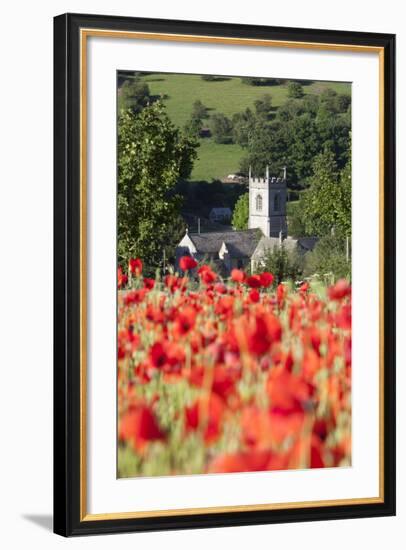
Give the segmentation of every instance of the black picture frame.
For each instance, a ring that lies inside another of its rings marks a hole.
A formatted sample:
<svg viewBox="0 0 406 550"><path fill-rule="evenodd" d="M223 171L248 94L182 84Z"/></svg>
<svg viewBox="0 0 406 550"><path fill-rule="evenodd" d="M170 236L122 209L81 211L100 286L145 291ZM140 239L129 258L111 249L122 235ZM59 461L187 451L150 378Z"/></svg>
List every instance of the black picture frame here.
<svg viewBox="0 0 406 550"><path fill-rule="evenodd" d="M54 532L64 536L128 532L261 524L272 523L386 516L395 515L395 226L395 35L386 34L258 26L247 25L74 14L64 14L54 18ZM383 500L379 503L284 509L191 514L164 517L88 520L81 517L80 506L81 439L80 408L81 382L80 371L80 152L80 33L81 28L162 33L287 41L301 43L351 45L382 48L384 60L383 90L384 94L384 148L383 153L384 177L384 219L383 266L385 283L383 292L384 394L383 427L384 475Z"/></svg>

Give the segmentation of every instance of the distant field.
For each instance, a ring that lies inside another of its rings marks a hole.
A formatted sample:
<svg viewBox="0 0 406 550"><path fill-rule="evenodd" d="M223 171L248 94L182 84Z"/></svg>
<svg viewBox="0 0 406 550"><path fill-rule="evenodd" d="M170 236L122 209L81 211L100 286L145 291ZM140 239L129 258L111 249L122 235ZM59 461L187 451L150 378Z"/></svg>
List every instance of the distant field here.
<svg viewBox="0 0 406 550"><path fill-rule="evenodd" d="M229 117L254 105L255 100L266 94L272 95L272 105L277 108L287 100L287 85L267 86L252 86L242 83L239 77L224 77L224 80L214 81L203 81L200 75L191 75L156 73L141 77L148 85L152 95L166 95L164 102L171 120L179 127L183 127L190 117L193 104L198 98L209 110L209 114L222 113ZM198 153L199 158L196 162L190 180L205 180L209 181L213 178L219 178L238 170L240 161L244 154L243 149L237 145L218 144L209 138L203 138ZM303 86L306 94L319 94L324 88L331 88L340 93L350 93L350 84L346 83L326 82L310 82Z"/></svg>
<svg viewBox="0 0 406 550"><path fill-rule="evenodd" d="M239 164L241 159L244 155L244 149L236 144L217 144L211 139L203 138L201 144L197 151L198 158L195 162L191 180L202 181L202 180L211 181L211 179L220 179L226 175L239 171Z"/></svg>

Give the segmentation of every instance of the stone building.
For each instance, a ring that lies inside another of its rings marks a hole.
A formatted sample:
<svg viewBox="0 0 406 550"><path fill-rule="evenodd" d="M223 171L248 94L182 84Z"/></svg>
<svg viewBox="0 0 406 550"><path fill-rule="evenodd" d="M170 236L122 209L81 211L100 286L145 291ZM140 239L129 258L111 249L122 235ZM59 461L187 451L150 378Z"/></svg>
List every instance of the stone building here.
<svg viewBox="0 0 406 550"><path fill-rule="evenodd" d="M287 221L286 214L287 192L286 169L284 167L283 177L270 177L269 172L269 168L267 165L265 177L252 177L250 168L249 173L249 215L248 228L260 228L264 236L269 237L279 237L281 232L282 238L287 238Z"/></svg>
<svg viewBox="0 0 406 550"><path fill-rule="evenodd" d="M309 237L296 239L288 236L286 207L287 201L287 190L286 167L283 172L283 177L270 176L268 166L263 177L253 177L249 169L249 210L248 229L239 231L230 230L202 233L191 233L187 232L178 245L176 251L176 269L181 256L190 255L198 261L209 261L215 264L220 273L227 276L233 268L244 268L252 271L261 266L262 258L276 247L284 246L290 251L296 250L300 253L306 253L313 248L318 239Z"/></svg>

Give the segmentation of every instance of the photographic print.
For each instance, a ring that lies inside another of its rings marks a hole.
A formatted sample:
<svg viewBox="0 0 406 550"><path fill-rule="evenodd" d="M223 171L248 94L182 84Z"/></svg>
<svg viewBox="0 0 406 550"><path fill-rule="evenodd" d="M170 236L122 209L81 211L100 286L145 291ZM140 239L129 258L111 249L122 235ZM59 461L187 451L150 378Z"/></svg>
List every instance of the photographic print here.
<svg viewBox="0 0 406 550"><path fill-rule="evenodd" d="M296 469L345 467L351 466L351 84L344 82L304 81L270 78L119 71L117 77L118 180L117 185L117 260L118 438L117 477L162 476Z"/></svg>
<svg viewBox="0 0 406 550"><path fill-rule="evenodd" d="M395 318L395 35L387 34L62 13L54 19L54 532L64 536L386 516L395 515Z"/></svg>

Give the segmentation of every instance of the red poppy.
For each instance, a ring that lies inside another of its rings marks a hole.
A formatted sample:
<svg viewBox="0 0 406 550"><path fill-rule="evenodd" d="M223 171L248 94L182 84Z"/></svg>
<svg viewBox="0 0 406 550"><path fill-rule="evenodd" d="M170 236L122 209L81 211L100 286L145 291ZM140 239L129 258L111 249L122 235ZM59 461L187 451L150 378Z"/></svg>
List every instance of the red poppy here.
<svg viewBox="0 0 406 550"><path fill-rule="evenodd" d="M235 282L239 283L243 283L246 279L246 277L247 277L245 272L239 269L232 269L231 274L231 279Z"/></svg>
<svg viewBox="0 0 406 550"><path fill-rule="evenodd" d="M261 286L266 288L272 285L274 278L273 274L268 272L264 272L259 275L260 279Z"/></svg>
<svg viewBox="0 0 406 550"><path fill-rule="evenodd" d="M301 293L305 293L309 290L310 286L308 282L305 282L300 285L299 289Z"/></svg>
<svg viewBox="0 0 406 550"><path fill-rule="evenodd" d="M304 410L309 403L312 397L314 389L312 385L301 378L301 377L280 368L271 370L268 377L267 386L267 390L270 400L271 410L277 412L282 412L286 414Z"/></svg>
<svg viewBox="0 0 406 550"><path fill-rule="evenodd" d="M118 288L122 288L123 287L127 284L128 280L128 276L124 273L120 265L118 268L117 274L117 278Z"/></svg>
<svg viewBox="0 0 406 550"><path fill-rule="evenodd" d="M218 301L215 307L215 310L216 314L221 315L233 314L234 302L234 298L231 296L222 296Z"/></svg>
<svg viewBox="0 0 406 550"><path fill-rule="evenodd" d="M175 331L178 336L183 336L189 332L195 325L196 313L195 309L189 306L184 308L176 313L175 324Z"/></svg>
<svg viewBox="0 0 406 550"><path fill-rule="evenodd" d="M146 405L132 406L127 413L125 413L121 419L119 427L119 436L120 440L129 442L136 450L142 452L145 446L148 442L160 440L165 440L165 435L159 426L152 410Z"/></svg>
<svg viewBox="0 0 406 550"><path fill-rule="evenodd" d="M255 406L244 408L241 418L241 423L242 437L245 444L250 447L260 450L269 449L272 445L272 438L271 421L268 412Z"/></svg>
<svg viewBox="0 0 406 550"><path fill-rule="evenodd" d="M171 292L173 292L180 287L180 280L177 276L173 275L170 274L165 276L164 280L166 287L170 289Z"/></svg>
<svg viewBox="0 0 406 550"><path fill-rule="evenodd" d="M224 411L224 405L222 400L215 394L211 394L210 396L206 395L202 396L189 407L185 407L185 425L186 431L195 431L199 429L203 429L203 436L206 444L210 444L217 440L221 434L221 427Z"/></svg>
<svg viewBox="0 0 406 550"><path fill-rule="evenodd" d="M156 342L150 347L149 354L150 360L153 366L157 368L162 368L167 362L168 358L163 345L161 342Z"/></svg>
<svg viewBox="0 0 406 550"><path fill-rule="evenodd" d="M260 294L257 289L252 289L249 293L249 298L252 303L258 303L260 299Z"/></svg>
<svg viewBox="0 0 406 550"><path fill-rule="evenodd" d="M142 272L143 267L143 263L141 259L137 258L131 258L129 261L128 267L130 272L136 276L140 276Z"/></svg>
<svg viewBox="0 0 406 550"><path fill-rule="evenodd" d="M184 256L180 258L179 263L180 269L183 271L188 271L195 268L198 265L195 259L190 256Z"/></svg>
<svg viewBox="0 0 406 550"><path fill-rule="evenodd" d="M214 370L212 386L212 391L217 395L225 400L236 390L235 386L238 380L240 375L238 370L227 368L221 365L217 365Z"/></svg>
<svg viewBox="0 0 406 550"><path fill-rule="evenodd" d="M341 280L323 293L312 293L308 282L297 289L281 284L272 291L272 274L268 272L247 277L243 270L233 270L229 280L222 280L209 265L197 266L199 281L167 274L162 283L140 276L132 289L126 290L126 274L119 270L118 317L118 385L119 437L129 454L136 453L134 475L147 471L149 463L158 469L164 452L173 474L190 473L176 453L196 453L204 459L200 472L229 472L331 467L351 464L351 286ZM160 423L161 414L165 416L165 431ZM161 442L162 446L150 447L149 442ZM179 421L185 430L179 432Z"/></svg>
<svg viewBox="0 0 406 550"><path fill-rule="evenodd" d="M279 320L273 314L260 314L255 317L252 324L250 324L247 337L249 350L256 355L261 355L268 351L276 343L280 341L282 333L282 328Z"/></svg>
<svg viewBox="0 0 406 550"><path fill-rule="evenodd" d="M262 286L261 279L259 275L252 275L247 278L246 283L252 288L258 288Z"/></svg>
<svg viewBox="0 0 406 550"><path fill-rule="evenodd" d="M153 289L155 284L155 280L150 278L144 278L144 287L149 290Z"/></svg>
<svg viewBox="0 0 406 550"><path fill-rule="evenodd" d="M331 300L340 300L350 295L351 293L351 286L348 281L344 279L340 279L336 284L328 289L328 295Z"/></svg>
<svg viewBox="0 0 406 550"><path fill-rule="evenodd" d="M277 296L278 306L280 309L284 307L285 298L287 293L287 287L282 283L277 286Z"/></svg>
<svg viewBox="0 0 406 550"><path fill-rule="evenodd" d="M204 265L199 268L198 273L200 278L202 282L208 285L212 283L217 279L217 275L213 271L208 265Z"/></svg>
<svg viewBox="0 0 406 550"><path fill-rule="evenodd" d="M219 455L211 461L208 467L208 473L233 473L251 471L256 471L267 470L273 454L269 451L250 451L248 452L224 453Z"/></svg>
<svg viewBox="0 0 406 550"><path fill-rule="evenodd" d="M125 294L124 298L124 302L126 306L128 306L132 304L138 304L142 302L144 300L147 290L148 289L144 288L143 289L133 290L130 291Z"/></svg>
<svg viewBox="0 0 406 550"><path fill-rule="evenodd" d="M214 291L218 293L219 294L226 294L227 292L227 287L222 283L216 283L214 286Z"/></svg>

